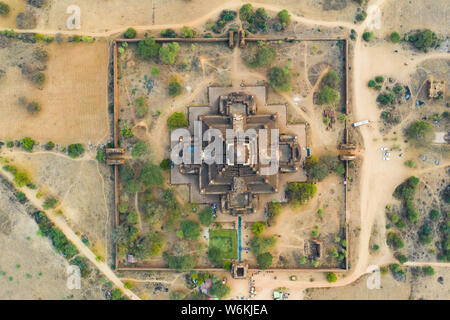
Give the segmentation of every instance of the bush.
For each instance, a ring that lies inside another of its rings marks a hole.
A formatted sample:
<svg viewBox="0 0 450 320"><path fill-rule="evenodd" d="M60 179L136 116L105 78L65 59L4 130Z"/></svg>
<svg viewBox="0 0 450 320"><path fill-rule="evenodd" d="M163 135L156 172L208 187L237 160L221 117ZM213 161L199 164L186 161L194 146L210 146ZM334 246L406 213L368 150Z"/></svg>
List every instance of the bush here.
<svg viewBox="0 0 450 320"><path fill-rule="evenodd" d="M136 224L138 221L138 216L136 212L133 211L131 212L127 215L127 222L130 224Z"/></svg>
<svg viewBox="0 0 450 320"><path fill-rule="evenodd" d="M377 97L377 100L375 100L383 105L387 105L392 104L395 98L394 94L392 92L389 92L381 94Z"/></svg>
<svg viewBox="0 0 450 320"><path fill-rule="evenodd" d="M31 81L36 85L41 88L44 83L46 78L44 73L39 71L36 71L32 73L31 77Z"/></svg>
<svg viewBox="0 0 450 320"><path fill-rule="evenodd" d="M144 97L140 97L136 99L135 100L136 112L138 116L139 117L143 117L147 114L148 110L148 107L147 102L146 102Z"/></svg>
<svg viewBox="0 0 450 320"><path fill-rule="evenodd" d="M281 213L282 205L280 202L270 202L268 206L268 222L269 224L273 224L275 222L275 218Z"/></svg>
<svg viewBox="0 0 450 320"><path fill-rule="evenodd" d="M44 146L45 149L49 151L53 149L55 146L54 142L50 141L48 141Z"/></svg>
<svg viewBox="0 0 450 320"><path fill-rule="evenodd" d="M434 137L434 133L432 127L428 122L422 121L417 121L410 125L410 126L407 130L407 137L415 142L416 144L421 145L426 145L430 143Z"/></svg>
<svg viewBox="0 0 450 320"><path fill-rule="evenodd" d="M177 36L176 32L172 29L166 29L161 31L161 35L162 37L171 38L176 38Z"/></svg>
<svg viewBox="0 0 450 320"><path fill-rule="evenodd" d="M374 36L373 32L367 31L365 32L364 32L362 36L365 41L368 42L372 40L373 40Z"/></svg>
<svg viewBox="0 0 450 320"><path fill-rule="evenodd" d="M314 197L317 192L317 188L316 185L307 183L294 182L290 182L289 184L288 182L287 192L289 200L290 203L294 205L299 205L304 204L309 200Z"/></svg>
<svg viewBox="0 0 450 320"><path fill-rule="evenodd" d="M388 245L393 247L396 249L401 249L404 247L404 243L400 236L397 233L391 232L388 234L387 243Z"/></svg>
<svg viewBox="0 0 450 320"><path fill-rule="evenodd" d="M399 33L395 31L390 34L390 39L392 43L399 43L401 41L401 37Z"/></svg>
<svg viewBox="0 0 450 320"><path fill-rule="evenodd" d="M97 151L96 160L100 163L106 163L106 155L103 149L98 149Z"/></svg>
<svg viewBox="0 0 450 320"><path fill-rule="evenodd" d="M380 84L384 83L385 79L383 76L376 76L375 79L376 82Z"/></svg>
<svg viewBox="0 0 450 320"><path fill-rule="evenodd" d="M158 57L160 48L161 46L157 43L155 41L152 37L139 41L138 46L138 53L141 58L145 59L150 58L154 58Z"/></svg>
<svg viewBox="0 0 450 320"><path fill-rule="evenodd" d="M259 235L262 233L263 233L265 227L263 223L259 222L254 222L251 228L251 231L253 234L258 236Z"/></svg>
<svg viewBox="0 0 450 320"><path fill-rule="evenodd" d="M35 141L32 139L28 137L26 137L21 140L21 145L26 151L31 152L33 151L33 148L35 144Z"/></svg>
<svg viewBox="0 0 450 320"><path fill-rule="evenodd" d="M365 20L367 16L367 13L365 11L361 11L361 12L357 14L355 18L357 22Z"/></svg>
<svg viewBox="0 0 450 320"><path fill-rule="evenodd" d="M124 38L130 39L135 38L137 33L135 29L130 27L130 28L127 29L124 34Z"/></svg>
<svg viewBox="0 0 450 320"><path fill-rule="evenodd" d="M395 256L397 260L398 260L400 264L403 264L407 262L408 261L407 257L401 254L396 254Z"/></svg>
<svg viewBox="0 0 450 320"><path fill-rule="evenodd" d="M368 87L371 88L375 88L376 87L376 83L375 80L370 80L368 83Z"/></svg>
<svg viewBox="0 0 450 320"><path fill-rule="evenodd" d="M175 112L167 119L167 123L169 130L174 130L178 128L186 127L187 125L187 121L185 116L184 113L179 112Z"/></svg>
<svg viewBox="0 0 450 320"><path fill-rule="evenodd" d="M140 140L132 147L131 154L133 158L137 158L143 156L147 151L147 145L144 141Z"/></svg>
<svg viewBox="0 0 450 320"><path fill-rule="evenodd" d="M174 64L175 62L176 57L180 49L179 43L175 42L174 42L166 44L159 49L159 56L162 61L168 64Z"/></svg>
<svg viewBox="0 0 450 320"><path fill-rule="evenodd" d="M125 186L126 191L131 194L133 194L138 193L142 191L142 187L139 181L135 179L131 179Z"/></svg>
<svg viewBox="0 0 450 320"><path fill-rule="evenodd" d="M181 30L181 37L184 38L193 38L194 36L194 31L188 27L186 26L184 26Z"/></svg>
<svg viewBox="0 0 450 320"><path fill-rule="evenodd" d="M340 94L329 86L325 86L319 93L319 104L332 104L339 100L340 98Z"/></svg>
<svg viewBox="0 0 450 320"><path fill-rule="evenodd" d="M55 208L56 204L57 204L58 200L52 197L47 197L42 205L43 209L46 210Z"/></svg>
<svg viewBox="0 0 450 320"><path fill-rule="evenodd" d="M175 97L181 94L182 90L182 88L180 84L177 80L172 80L169 84L168 92L169 96L174 97Z"/></svg>
<svg viewBox="0 0 450 320"><path fill-rule="evenodd" d="M244 4L240 9L239 14L240 12L240 17L241 19L250 23L252 23L254 19L254 13L253 8L251 4Z"/></svg>
<svg viewBox="0 0 450 320"><path fill-rule="evenodd" d="M323 77L322 82L325 86L328 86L334 89L338 89L340 85L341 81L340 77L338 75L334 70L331 70Z"/></svg>
<svg viewBox="0 0 450 320"><path fill-rule="evenodd" d="M273 257L271 253L267 252L264 253L257 256L257 262L260 270L261 269L266 269L270 267L272 263Z"/></svg>
<svg viewBox="0 0 450 320"><path fill-rule="evenodd" d="M425 274L425 275L432 276L436 273L435 272L434 270L431 266L427 266L423 268L423 270Z"/></svg>
<svg viewBox="0 0 450 320"><path fill-rule="evenodd" d="M154 76L159 76L160 74L160 69L158 67L154 66L151 69L151 75Z"/></svg>
<svg viewBox="0 0 450 320"><path fill-rule="evenodd" d="M3 2L0 2L0 15L5 16L9 14L10 10L10 6L7 4Z"/></svg>
<svg viewBox="0 0 450 320"><path fill-rule="evenodd" d="M430 212L429 216L431 220L439 220L439 219L441 215L441 214L438 210L434 209L433 208Z"/></svg>
<svg viewBox="0 0 450 320"><path fill-rule="evenodd" d="M409 38L411 39L408 40L412 41L415 47L420 50L426 51L437 43L437 38L435 34L431 30L427 29L426 29L422 31Z"/></svg>
<svg viewBox="0 0 450 320"><path fill-rule="evenodd" d="M166 158L167 159L163 159L160 164L160 168L165 171L169 170L171 169L171 165L172 161L170 159Z"/></svg>
<svg viewBox="0 0 450 320"><path fill-rule="evenodd" d="M336 274L332 272L328 272L326 276L327 282L332 283L336 282L337 280L337 276Z"/></svg>
<svg viewBox="0 0 450 320"><path fill-rule="evenodd" d="M289 91L291 90L290 83L290 72L288 68L284 67L283 68L277 67L272 67L274 68L270 68L268 74L269 82L272 88L276 91L285 92L285 91Z"/></svg>
<svg viewBox="0 0 450 320"><path fill-rule="evenodd" d="M73 158L77 158L81 156L84 152L84 150L83 146L79 143L77 144L72 144L68 146L68 153L69 157Z"/></svg>
<svg viewBox="0 0 450 320"><path fill-rule="evenodd" d="M208 226L212 223L214 218L212 209L209 207L205 207L199 214L199 220L203 226Z"/></svg>

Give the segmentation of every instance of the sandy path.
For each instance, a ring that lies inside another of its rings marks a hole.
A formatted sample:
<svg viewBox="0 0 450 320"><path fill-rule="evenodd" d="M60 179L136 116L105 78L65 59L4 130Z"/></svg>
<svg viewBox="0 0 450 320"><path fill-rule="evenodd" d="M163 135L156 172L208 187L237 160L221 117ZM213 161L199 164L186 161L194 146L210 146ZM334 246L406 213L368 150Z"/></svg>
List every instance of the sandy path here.
<svg viewBox="0 0 450 320"><path fill-rule="evenodd" d="M105 262L100 262L96 260L96 256L82 241L68 225L62 217L47 213L47 217L54 223L56 227L60 229L68 239L73 243L80 253L82 255L88 259L100 271L117 287L129 298L133 300L140 300L140 298L131 291L125 288L123 283L121 281L109 267ZM43 206L42 208L43 201L36 198L37 190L33 190L26 188L17 188L24 193L29 201L37 208L44 211ZM13 184L13 179L12 175L1 168L0 173L5 178Z"/></svg>

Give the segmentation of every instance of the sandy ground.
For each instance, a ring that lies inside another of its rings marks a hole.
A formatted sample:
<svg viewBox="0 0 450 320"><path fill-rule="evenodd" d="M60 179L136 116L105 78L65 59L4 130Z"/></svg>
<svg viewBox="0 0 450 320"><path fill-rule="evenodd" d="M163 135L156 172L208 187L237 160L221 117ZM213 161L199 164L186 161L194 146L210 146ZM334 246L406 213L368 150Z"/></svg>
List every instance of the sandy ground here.
<svg viewBox="0 0 450 320"><path fill-rule="evenodd" d="M68 299L105 299L98 285L93 285L83 279L80 290L69 290L66 284L67 280L66 268L70 265L60 254L56 253L50 241L46 238L37 235L38 227L33 219L28 213L34 209L25 206L15 201L15 196L8 187L4 184L4 180L0 180L0 241L2 245L2 253L0 257L0 299L49 299L53 300Z"/></svg>
<svg viewBox="0 0 450 320"><path fill-rule="evenodd" d="M0 103L0 139L19 140L26 136L30 136L37 141L45 143L49 140L62 144L84 142L99 143L109 138L109 130L107 100L107 88L109 53L109 45L105 42L98 42L84 45L64 43L45 46L50 56L45 72L46 80L43 90L37 89L21 75L20 69L16 66L10 66L9 61L15 57L7 57L0 65L6 64L6 74L0 87L0 95L2 99ZM38 101L43 109L36 115L30 115L22 108L18 106L18 99L24 95L28 101ZM8 48L1 49L1 51L8 50Z"/></svg>

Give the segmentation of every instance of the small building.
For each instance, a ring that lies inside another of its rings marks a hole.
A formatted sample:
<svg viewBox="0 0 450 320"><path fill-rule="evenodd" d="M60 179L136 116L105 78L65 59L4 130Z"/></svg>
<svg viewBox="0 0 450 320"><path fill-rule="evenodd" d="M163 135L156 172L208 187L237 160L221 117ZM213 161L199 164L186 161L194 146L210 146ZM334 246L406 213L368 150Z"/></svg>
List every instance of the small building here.
<svg viewBox="0 0 450 320"><path fill-rule="evenodd" d="M248 270L248 264L246 263L240 263L234 262L232 266L231 272L234 279L245 279L247 278Z"/></svg>

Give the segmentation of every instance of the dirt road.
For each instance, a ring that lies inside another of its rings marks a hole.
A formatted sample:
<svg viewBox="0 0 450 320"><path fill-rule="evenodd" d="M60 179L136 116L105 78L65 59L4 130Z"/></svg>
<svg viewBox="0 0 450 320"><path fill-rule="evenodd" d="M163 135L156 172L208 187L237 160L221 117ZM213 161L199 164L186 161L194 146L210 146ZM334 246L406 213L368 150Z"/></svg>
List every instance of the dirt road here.
<svg viewBox="0 0 450 320"><path fill-rule="evenodd" d="M115 274L105 262L100 262L96 260L96 256L82 241L68 225L62 217L47 213L47 217L54 223L75 246L81 254L89 260L100 271L117 287L129 298L133 300L140 300L140 298L131 291L125 288L122 282ZM42 208L43 201L36 198L37 190L33 190L26 188L19 188L26 196L31 203L37 208L44 211L43 206ZM1 168L0 173L3 176L12 183L13 179L12 175Z"/></svg>

